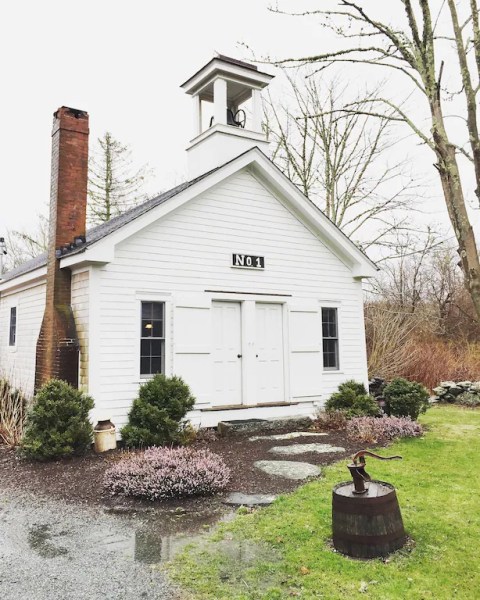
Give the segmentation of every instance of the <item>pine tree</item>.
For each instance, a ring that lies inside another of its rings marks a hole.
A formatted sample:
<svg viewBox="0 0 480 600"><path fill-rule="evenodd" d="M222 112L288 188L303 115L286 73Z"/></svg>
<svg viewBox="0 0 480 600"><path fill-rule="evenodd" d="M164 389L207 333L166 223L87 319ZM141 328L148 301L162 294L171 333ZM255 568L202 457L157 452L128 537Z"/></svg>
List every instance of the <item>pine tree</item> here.
<svg viewBox="0 0 480 600"><path fill-rule="evenodd" d="M110 133L106 132L103 137L97 140L98 144L90 160L88 186L88 220L90 224L97 224L108 221L145 200L146 196L142 189L150 174L149 170L146 165L135 171L131 159L131 152L128 146L124 145L114 138Z"/></svg>

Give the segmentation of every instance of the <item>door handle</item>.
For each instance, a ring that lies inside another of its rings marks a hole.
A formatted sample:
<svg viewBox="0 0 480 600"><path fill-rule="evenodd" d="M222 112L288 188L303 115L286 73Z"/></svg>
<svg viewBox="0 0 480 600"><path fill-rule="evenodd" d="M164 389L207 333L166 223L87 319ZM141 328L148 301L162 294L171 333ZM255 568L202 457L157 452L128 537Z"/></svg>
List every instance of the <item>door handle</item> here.
<svg viewBox="0 0 480 600"><path fill-rule="evenodd" d="M256 358L258 358L258 356L260 355L256 354Z"/></svg>
<svg viewBox="0 0 480 600"><path fill-rule="evenodd" d="M237 354L237 358L242 358L242 354Z"/></svg>

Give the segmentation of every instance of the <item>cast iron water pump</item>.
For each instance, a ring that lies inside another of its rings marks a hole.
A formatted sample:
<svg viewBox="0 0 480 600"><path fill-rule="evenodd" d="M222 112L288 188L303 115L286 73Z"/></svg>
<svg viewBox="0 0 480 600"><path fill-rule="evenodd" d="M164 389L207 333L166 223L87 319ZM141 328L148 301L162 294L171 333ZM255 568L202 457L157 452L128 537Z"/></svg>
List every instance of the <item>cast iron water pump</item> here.
<svg viewBox="0 0 480 600"><path fill-rule="evenodd" d="M365 456L369 456L382 460L402 459L400 456L382 457L369 451L363 450L353 455L352 462L348 467L354 482L342 482L333 488L332 507L333 542L337 551L350 556L360 558L372 558L380 556L385 556L404 545L406 538L401 514L395 490L391 484L385 482L373 480L365 470L366 463Z"/></svg>

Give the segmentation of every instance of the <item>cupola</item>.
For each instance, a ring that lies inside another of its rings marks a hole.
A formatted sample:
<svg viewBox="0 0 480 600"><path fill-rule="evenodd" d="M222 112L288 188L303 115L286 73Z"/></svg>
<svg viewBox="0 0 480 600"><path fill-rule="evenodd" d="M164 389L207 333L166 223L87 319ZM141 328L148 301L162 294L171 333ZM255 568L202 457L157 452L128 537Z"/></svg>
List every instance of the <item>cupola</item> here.
<svg viewBox="0 0 480 600"><path fill-rule="evenodd" d="M194 136L187 149L189 178L194 178L232 159L253 147L257 146L265 152L268 145L267 135L262 131L262 109L261 90L267 86L274 76L262 72L254 65L224 56L218 55L180 86L193 98L193 112Z"/></svg>

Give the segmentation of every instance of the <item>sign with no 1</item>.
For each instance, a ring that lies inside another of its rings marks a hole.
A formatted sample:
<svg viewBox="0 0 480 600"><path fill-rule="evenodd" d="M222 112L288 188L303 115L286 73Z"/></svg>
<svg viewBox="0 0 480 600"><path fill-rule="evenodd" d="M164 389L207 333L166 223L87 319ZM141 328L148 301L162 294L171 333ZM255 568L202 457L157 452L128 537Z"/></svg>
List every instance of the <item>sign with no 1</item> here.
<svg viewBox="0 0 480 600"><path fill-rule="evenodd" d="M232 254L232 266L237 268L260 269L265 269L265 260L263 256L257 256L241 254Z"/></svg>

